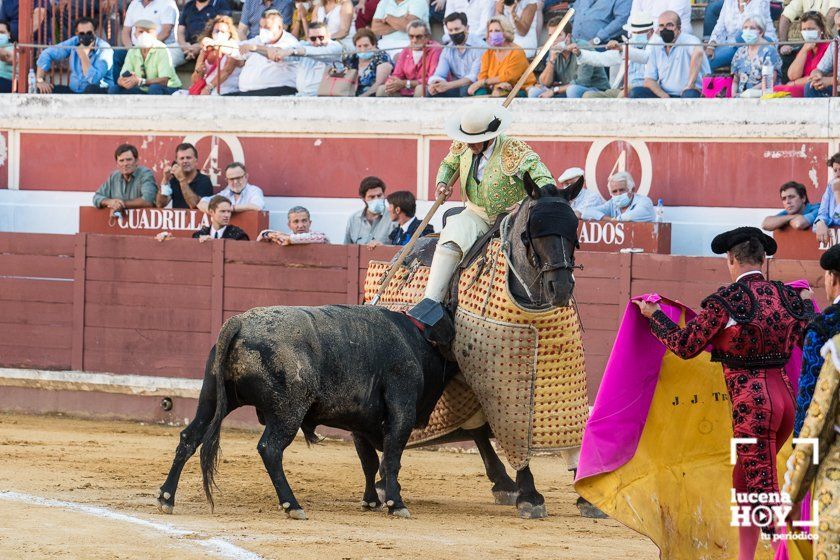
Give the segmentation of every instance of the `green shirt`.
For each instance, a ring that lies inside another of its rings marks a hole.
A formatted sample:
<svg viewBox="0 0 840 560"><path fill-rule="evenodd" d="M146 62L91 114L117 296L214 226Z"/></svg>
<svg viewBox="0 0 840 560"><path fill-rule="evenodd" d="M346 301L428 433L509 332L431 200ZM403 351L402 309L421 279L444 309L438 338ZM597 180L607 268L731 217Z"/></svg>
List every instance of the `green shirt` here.
<svg viewBox="0 0 840 560"><path fill-rule="evenodd" d="M164 43L158 41L153 48L149 49L147 56L143 58L141 49L136 47L129 50L120 74L130 71L138 77L150 80L159 78L168 77L167 87L174 88L180 88L182 84L172 64L170 55ZM140 90L147 91L148 86L141 86Z"/></svg>
<svg viewBox="0 0 840 560"><path fill-rule="evenodd" d="M127 183L120 171L114 171L95 193L93 199L94 206L100 208L103 200L110 198L126 201L141 198L154 205L157 192L157 188L152 170L139 165Z"/></svg>

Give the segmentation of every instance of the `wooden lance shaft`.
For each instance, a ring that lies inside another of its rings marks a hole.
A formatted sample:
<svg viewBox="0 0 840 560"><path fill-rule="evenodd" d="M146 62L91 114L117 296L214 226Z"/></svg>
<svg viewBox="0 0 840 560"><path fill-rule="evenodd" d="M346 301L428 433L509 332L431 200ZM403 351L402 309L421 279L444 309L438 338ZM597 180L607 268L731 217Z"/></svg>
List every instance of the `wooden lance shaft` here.
<svg viewBox="0 0 840 560"><path fill-rule="evenodd" d="M401 249L383 280L377 292L370 302L371 305L376 305L401 265L405 256L411 251L424 230L441 205L446 199L446 195L440 194L428 212L419 226L414 232L408 243ZM574 14L574 9L570 8L563 18L511 90L503 103L503 107L507 108L516 97L528 77L548 52ZM450 192L459 177L459 172L457 169L447 183Z"/></svg>

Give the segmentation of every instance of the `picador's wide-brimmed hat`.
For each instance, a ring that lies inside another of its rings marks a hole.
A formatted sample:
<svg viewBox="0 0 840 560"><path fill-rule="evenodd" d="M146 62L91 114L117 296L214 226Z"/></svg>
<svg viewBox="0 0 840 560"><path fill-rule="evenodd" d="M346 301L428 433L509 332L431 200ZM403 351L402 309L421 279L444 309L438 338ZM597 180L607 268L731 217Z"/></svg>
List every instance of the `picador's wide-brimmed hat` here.
<svg viewBox="0 0 840 560"><path fill-rule="evenodd" d="M758 241L763 247L765 252L768 256L776 253L777 249L777 244L774 239L755 227L739 227L732 230L717 235L713 240L711 246L712 251L716 254L723 254L727 252L737 245L751 239Z"/></svg>
<svg viewBox="0 0 840 560"><path fill-rule="evenodd" d="M840 273L840 244L835 244L822 254L820 258L820 266L825 270Z"/></svg>
<svg viewBox="0 0 840 560"><path fill-rule="evenodd" d="M471 104L464 107L449 116L445 124L445 133L453 140L469 143L478 143L493 139L503 133L510 125L512 118L510 111L498 104L492 103L490 104Z"/></svg>

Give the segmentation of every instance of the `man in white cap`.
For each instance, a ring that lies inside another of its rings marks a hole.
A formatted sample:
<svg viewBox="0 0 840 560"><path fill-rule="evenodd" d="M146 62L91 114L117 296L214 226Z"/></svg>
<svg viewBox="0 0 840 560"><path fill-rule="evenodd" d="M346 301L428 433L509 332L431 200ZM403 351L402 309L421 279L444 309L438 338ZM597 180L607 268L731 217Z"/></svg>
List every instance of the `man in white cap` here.
<svg viewBox="0 0 840 560"><path fill-rule="evenodd" d="M445 124L446 133L453 141L449 152L443 160L437 173L437 194L447 197L452 193L448 182L455 173L459 171L465 208L462 212L450 218L440 234L423 300L409 312L412 317L432 327L443 315L442 303L453 274L464 256L476 241L488 231L500 214L510 210L526 196L523 181L526 171L539 187L554 185L554 178L535 152L525 142L503 135L511 121L511 113L499 104L483 105L474 104L467 106L450 116Z"/></svg>
<svg viewBox="0 0 840 560"><path fill-rule="evenodd" d="M628 82L629 88L644 86L645 74L645 69L650 53L650 48L648 44L654 33L654 21L652 17L643 12L632 13L627 24L622 27L626 33L629 46ZM617 67L618 69L614 79L606 91L599 91L591 89L581 95L585 98L616 98L624 96L624 78L625 74L624 57L624 45L616 41L609 41L605 51L587 50L575 51L579 64L603 67Z"/></svg>
<svg viewBox="0 0 840 560"><path fill-rule="evenodd" d="M578 218L581 218L583 210L603 204L605 201L597 190L589 189L584 185L579 194L571 201L571 206ZM584 170L578 167L573 167L565 170L557 179L558 182L557 187L563 189L573 184L579 178L584 176Z"/></svg>

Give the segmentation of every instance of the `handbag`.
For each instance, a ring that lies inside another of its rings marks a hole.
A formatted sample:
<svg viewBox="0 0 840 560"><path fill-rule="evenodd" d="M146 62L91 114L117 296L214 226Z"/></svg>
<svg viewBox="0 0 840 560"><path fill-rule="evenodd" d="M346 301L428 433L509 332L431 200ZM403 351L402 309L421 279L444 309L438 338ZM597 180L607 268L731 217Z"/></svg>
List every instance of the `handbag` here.
<svg viewBox="0 0 840 560"><path fill-rule="evenodd" d="M707 98L731 98L732 94L733 76L705 76L702 81L702 95Z"/></svg>
<svg viewBox="0 0 840 560"><path fill-rule="evenodd" d="M345 67L339 68L334 65L326 67L316 95L320 97L353 97L356 93L358 77L358 70Z"/></svg>
<svg viewBox="0 0 840 560"><path fill-rule="evenodd" d="M221 64L221 59L218 59L214 65L208 70L205 73L202 77L194 81L188 90L190 95L201 95L201 93L208 84L208 79L212 79L214 76L216 71L218 71Z"/></svg>

